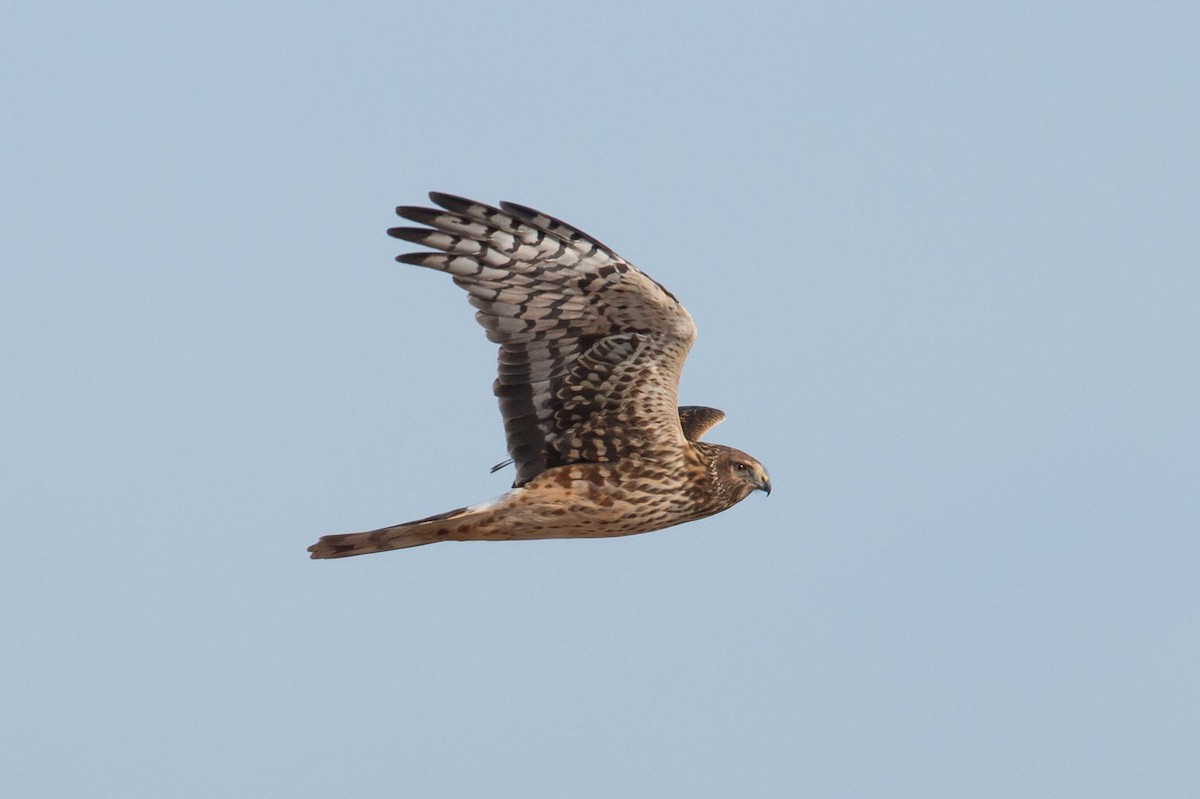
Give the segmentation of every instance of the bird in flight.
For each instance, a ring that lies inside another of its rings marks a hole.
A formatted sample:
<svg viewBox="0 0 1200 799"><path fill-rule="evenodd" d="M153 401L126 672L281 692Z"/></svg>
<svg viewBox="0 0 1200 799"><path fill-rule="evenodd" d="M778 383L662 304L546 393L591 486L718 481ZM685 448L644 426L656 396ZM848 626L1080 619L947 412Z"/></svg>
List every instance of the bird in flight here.
<svg viewBox="0 0 1200 799"><path fill-rule="evenodd" d="M504 422L508 451L517 472L512 490L495 500L372 531L324 536L308 549L314 559L347 557L447 541L614 537L653 531L723 512L756 490L771 492L769 477L758 460L736 449L700 440L725 415L721 410L677 405L680 374L697 329L690 315L670 292L591 236L559 220L522 205L502 201L499 208L435 191L428 196L438 208L400 206L396 214L422 227L395 227L388 235L434 250L398 255L398 261L448 273L466 292L489 339L499 345L498 377L493 386Z"/></svg>

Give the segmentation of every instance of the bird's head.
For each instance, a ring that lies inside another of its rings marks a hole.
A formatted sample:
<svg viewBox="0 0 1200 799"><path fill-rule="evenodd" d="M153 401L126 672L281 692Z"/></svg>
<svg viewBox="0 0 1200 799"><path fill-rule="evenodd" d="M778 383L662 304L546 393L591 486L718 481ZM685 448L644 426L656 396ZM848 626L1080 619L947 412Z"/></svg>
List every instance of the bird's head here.
<svg viewBox="0 0 1200 799"><path fill-rule="evenodd" d="M694 445L708 457L710 473L717 484L719 491L727 495L733 504L740 501L756 490L761 490L770 495L771 484L764 466L758 460L739 450L725 446L698 442Z"/></svg>

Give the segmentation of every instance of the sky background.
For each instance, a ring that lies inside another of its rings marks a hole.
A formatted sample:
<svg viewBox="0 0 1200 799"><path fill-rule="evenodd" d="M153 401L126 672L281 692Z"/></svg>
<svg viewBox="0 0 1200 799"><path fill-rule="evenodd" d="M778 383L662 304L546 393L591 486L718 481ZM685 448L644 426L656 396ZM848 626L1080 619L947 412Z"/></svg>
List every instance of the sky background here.
<svg viewBox="0 0 1200 799"><path fill-rule="evenodd" d="M730 4L389 3L22 3L5 10L0 28L0 335L0 622L0 791L11 797L1194 797L1200 794L1200 156L1200 9L1188 3L758 3ZM624 540L443 544L345 561L310 562L304 549L323 533L372 529L499 495L512 472L488 473L506 454L491 384L496 354L447 277L391 261L406 245L385 236L396 204L422 204L429 189L536 206L597 236L679 295L700 326L680 398L729 413L709 438L749 451L769 467L775 490L701 522Z"/></svg>

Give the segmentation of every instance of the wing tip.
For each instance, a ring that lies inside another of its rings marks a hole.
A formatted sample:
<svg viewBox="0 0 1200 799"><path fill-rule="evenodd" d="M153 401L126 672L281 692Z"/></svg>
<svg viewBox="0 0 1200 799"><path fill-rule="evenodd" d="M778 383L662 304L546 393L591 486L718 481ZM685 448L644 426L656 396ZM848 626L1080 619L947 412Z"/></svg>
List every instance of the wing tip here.
<svg viewBox="0 0 1200 799"><path fill-rule="evenodd" d="M404 219L433 227L436 227L436 221L442 212L435 209L419 206L413 206L403 205L396 207L395 211L397 216Z"/></svg>
<svg viewBox="0 0 1200 799"><path fill-rule="evenodd" d="M456 212L460 212L474 206L487 208L486 204L458 195L437 191L430 191L428 194L429 200L444 209Z"/></svg>
<svg viewBox="0 0 1200 799"><path fill-rule="evenodd" d="M399 263L430 268L438 268L430 264L430 259L444 254L432 252L412 252L410 253L402 253L396 256L394 260Z"/></svg>
<svg viewBox="0 0 1200 799"><path fill-rule="evenodd" d="M418 244L425 244L431 235L435 235L437 231L426 228L403 227L395 227L387 229L387 233L390 237Z"/></svg>

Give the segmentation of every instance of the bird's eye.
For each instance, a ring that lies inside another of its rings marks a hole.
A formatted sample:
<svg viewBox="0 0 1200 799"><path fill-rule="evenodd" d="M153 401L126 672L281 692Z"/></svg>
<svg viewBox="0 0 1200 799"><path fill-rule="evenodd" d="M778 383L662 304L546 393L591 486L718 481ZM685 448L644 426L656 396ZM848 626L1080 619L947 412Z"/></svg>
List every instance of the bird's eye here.
<svg viewBox="0 0 1200 799"><path fill-rule="evenodd" d="M739 471L743 471L747 470L748 466L747 464L741 462L735 463L735 470Z"/></svg>

